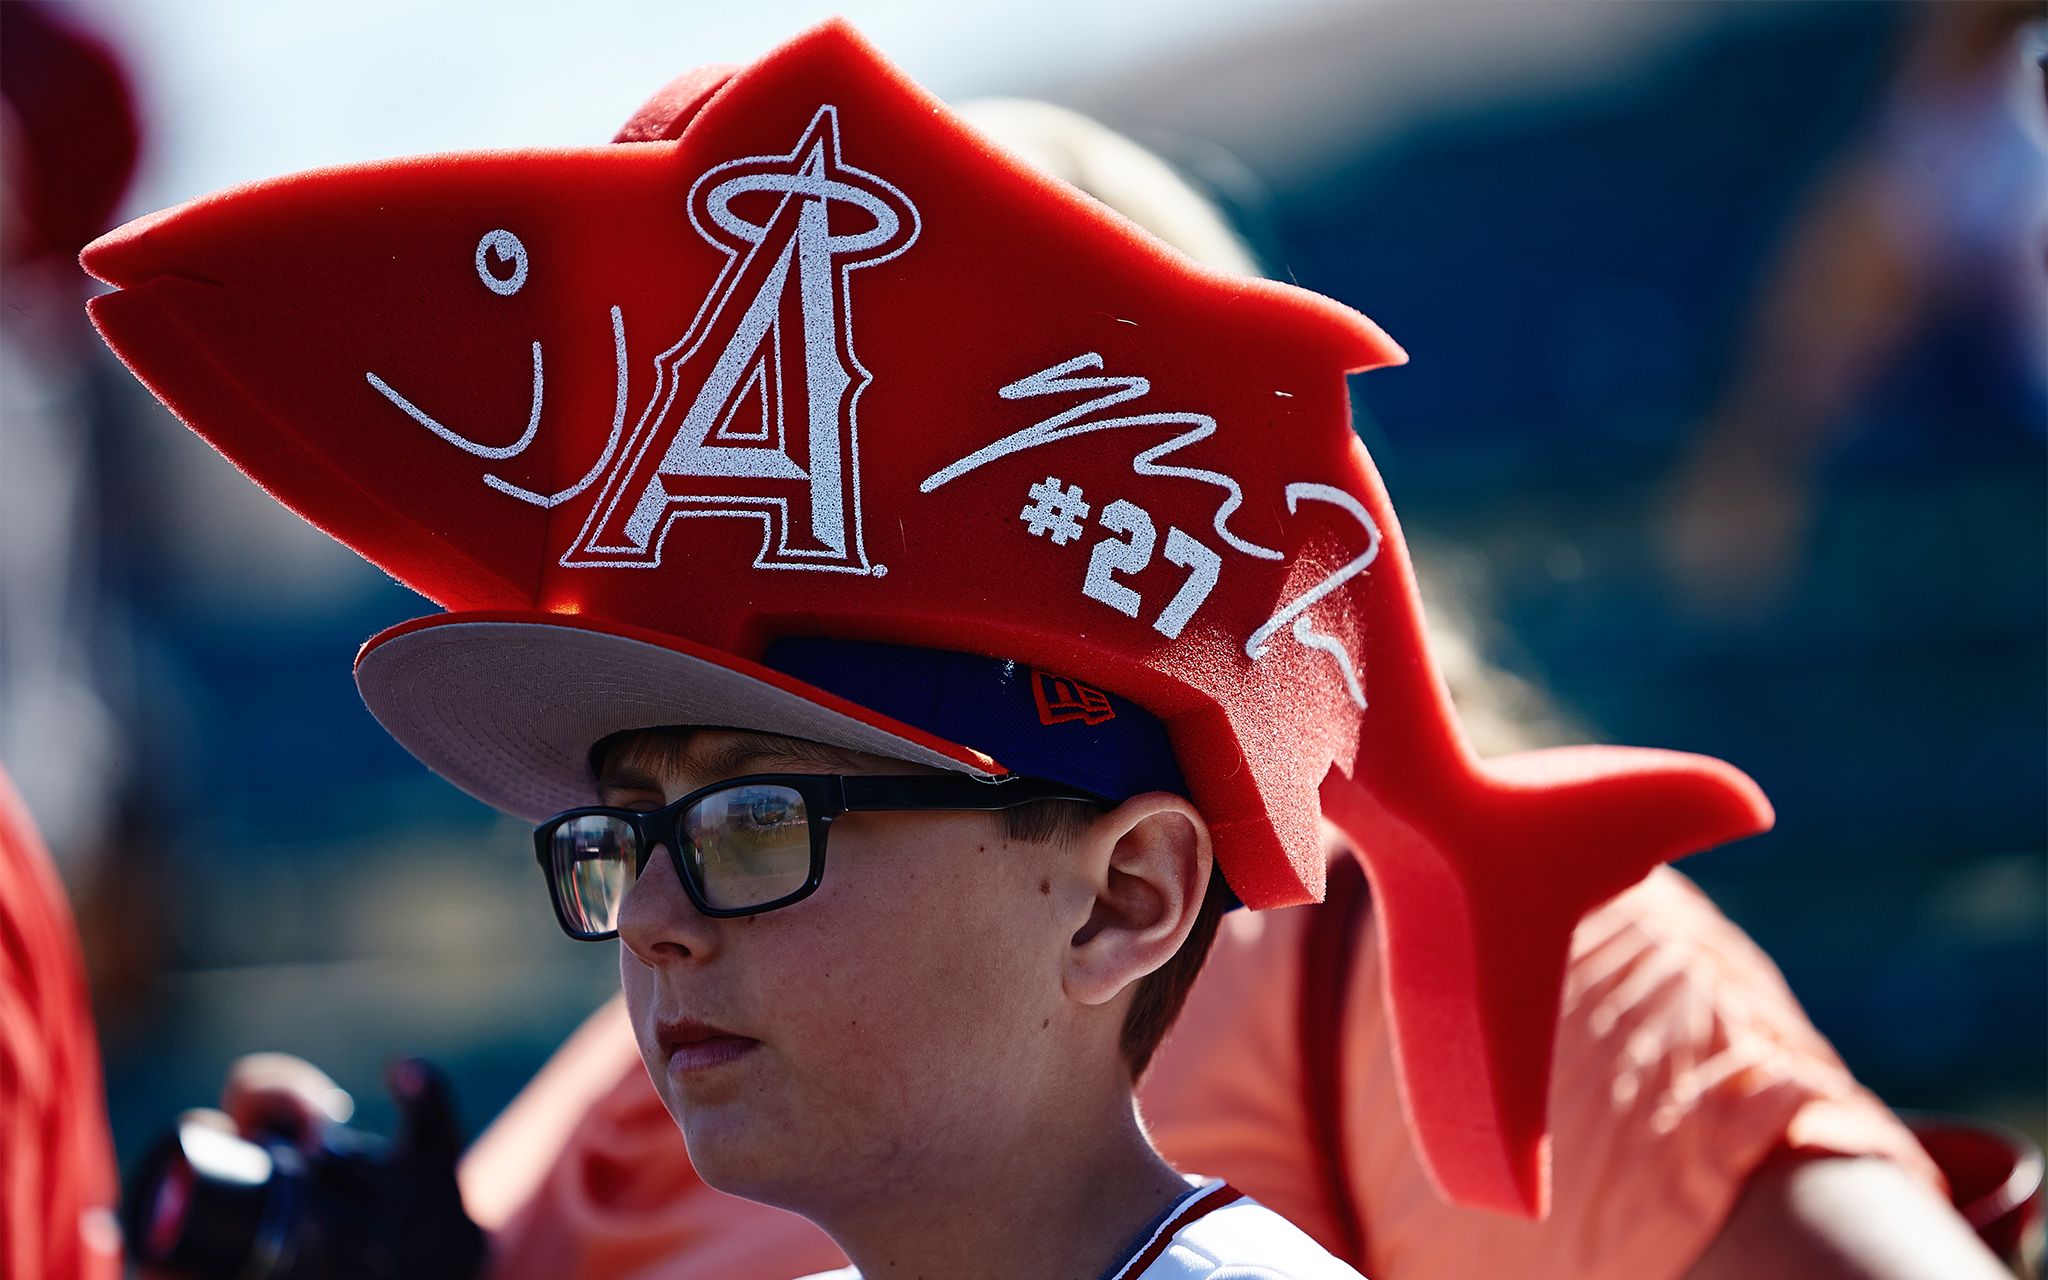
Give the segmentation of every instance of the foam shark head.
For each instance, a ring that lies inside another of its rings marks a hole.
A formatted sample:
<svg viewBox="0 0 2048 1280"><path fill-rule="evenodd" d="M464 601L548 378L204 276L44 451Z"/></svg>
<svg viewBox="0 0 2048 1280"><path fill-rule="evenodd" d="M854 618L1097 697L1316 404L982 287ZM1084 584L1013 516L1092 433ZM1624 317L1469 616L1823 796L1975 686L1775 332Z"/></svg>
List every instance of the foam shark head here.
<svg viewBox="0 0 2048 1280"><path fill-rule="evenodd" d="M761 661L779 637L822 636L990 654L1101 686L1161 718L1233 890L1254 909L1320 898L1319 813L1340 824L1364 856L1379 916L1397 1061L1419 1151L1448 1198L1505 1212L1540 1215L1547 1200L1544 1106L1568 934L1582 914L1664 860L1762 829L1770 811L1750 780L1718 761L1663 752L1584 747L1481 763L1466 743L1429 657L1409 560L1379 476L1350 428L1345 374L1403 358L1365 316L1305 290L1203 270L1096 203L1008 158L835 21L808 32L737 74L714 68L664 89L615 145L425 157L305 173L226 191L130 224L87 249L86 268L118 289L92 303L100 332L168 406L281 501L452 612L398 626L364 646L357 677L373 713L428 765L487 802L535 818L590 800L589 747L607 732L659 723L746 724L994 777L1001 759L795 680Z"/></svg>

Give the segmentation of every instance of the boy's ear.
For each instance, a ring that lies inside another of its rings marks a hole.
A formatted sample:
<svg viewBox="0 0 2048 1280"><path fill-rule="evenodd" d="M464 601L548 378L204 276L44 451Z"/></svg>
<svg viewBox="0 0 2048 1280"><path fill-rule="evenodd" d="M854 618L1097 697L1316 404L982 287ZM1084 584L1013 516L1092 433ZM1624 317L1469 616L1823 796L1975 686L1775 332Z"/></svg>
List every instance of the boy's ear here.
<svg viewBox="0 0 2048 1280"><path fill-rule="evenodd" d="M1197 921L1210 877L1213 855L1210 833L1200 813L1185 798L1161 791L1137 795L1097 818L1075 844L1082 863L1077 870L1091 882L1095 897L1088 921L1074 935L1065 962L1062 985L1068 996L1084 1004L1106 1004L1133 982L1166 964L1176 954Z"/></svg>

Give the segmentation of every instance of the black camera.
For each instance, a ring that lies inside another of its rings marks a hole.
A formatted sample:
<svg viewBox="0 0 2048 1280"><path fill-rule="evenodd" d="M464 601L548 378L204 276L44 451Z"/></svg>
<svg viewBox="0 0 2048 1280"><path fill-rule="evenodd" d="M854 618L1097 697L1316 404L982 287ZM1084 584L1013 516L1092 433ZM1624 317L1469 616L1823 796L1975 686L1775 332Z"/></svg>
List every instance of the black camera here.
<svg viewBox="0 0 2048 1280"><path fill-rule="evenodd" d="M463 1210L454 1171L461 1144L446 1080L429 1063L413 1058L393 1065L386 1079L402 1115L398 1135L390 1141L338 1125L327 1126L317 1149L310 1156L285 1132L238 1136L220 1113L189 1113L148 1151L124 1190L121 1218L131 1259L151 1273L204 1280L473 1280L484 1258L484 1236Z"/></svg>

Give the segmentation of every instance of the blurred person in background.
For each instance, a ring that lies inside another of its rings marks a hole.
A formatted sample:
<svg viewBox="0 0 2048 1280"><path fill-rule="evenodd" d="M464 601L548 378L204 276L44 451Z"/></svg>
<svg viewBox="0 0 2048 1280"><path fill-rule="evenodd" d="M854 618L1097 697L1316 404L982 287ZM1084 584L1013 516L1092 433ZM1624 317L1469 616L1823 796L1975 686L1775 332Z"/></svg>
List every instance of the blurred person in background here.
<svg viewBox="0 0 2048 1280"><path fill-rule="evenodd" d="M2034 430L2048 435L2037 406L2048 402L2048 116L2044 116L2039 61L2048 51L2040 4L2000 1L1926 5L1869 135L1836 163L1795 217L1756 307L1743 353L1725 399L1682 463L1663 521L1664 551L1687 598L1707 612L1747 616L1777 603L1798 576L1813 513L1814 471L1854 421L1856 403L1890 372L1910 339L1940 322L1970 324L1986 363L1997 367L2035 401Z"/></svg>
<svg viewBox="0 0 2048 1280"><path fill-rule="evenodd" d="M9 1280L111 1280L121 1272L115 1169L83 958L65 886L31 809L43 815L66 870L78 881L103 841L126 782L123 738L99 691L91 655L98 620L88 366L94 351L82 311L86 283L75 256L111 219L137 158L137 129L123 72L109 49L28 3L0 4L0 295L0 635L0 1121L0 1275Z"/></svg>
<svg viewBox="0 0 2048 1280"><path fill-rule="evenodd" d="M0 754L46 831L53 851L73 880L105 839L128 778L125 739L94 664L107 626L99 596L100 551L92 367L100 356L82 309L88 281L75 260L81 247L109 226L136 164L140 135L121 65L104 43L61 22L39 3L0 5L0 84L5 100L4 310L0 314L0 465L7 500L0 507Z"/></svg>
<svg viewBox="0 0 2048 1280"><path fill-rule="evenodd" d="M0 761L11 773L77 906L95 998L102 1012L140 1000L153 962L150 890L140 865L147 842L128 676L132 655L124 574L133 515L110 457L117 416L110 402L121 391L83 313L89 282L76 260L81 247L110 226L138 165L142 133L127 73L112 47L57 8L28 0L11 0L0 7L0 96L4 96L4 229L0 235L0 524Z"/></svg>
<svg viewBox="0 0 2048 1280"><path fill-rule="evenodd" d="M1408 1139L1393 1078L1372 907L1356 862L1333 838L1330 899L1320 905L1229 917L1178 1026L1140 1087L1141 1106L1151 1137L1176 1164L1216 1169L1373 1277L1403 1280L1508 1272L1531 1277L1990 1278L2004 1273L1946 1201L1942 1177L1906 1129L1854 1079L1804 1015L1769 960L1680 874L1665 867L1591 915L1575 934L1551 1096L1556 1196L1550 1218L1536 1224L1446 1205L1437 1198ZM718 1193L701 1182L643 1067L618 1002L595 1013L471 1148L461 1169L467 1211L494 1234L492 1280L782 1280L839 1264L832 1243L802 1218ZM961 114L1028 161L1090 193L1208 266L1253 273L1256 260L1217 210L1153 154L1082 116L1042 102L991 100L963 105ZM1433 644L1473 743L1488 756L1574 739L1571 724L1535 690L1483 661L1477 619L1447 570L1425 574ZM292 1080L241 1073L228 1082L231 1111L291 1104ZM308 1068L300 1094L325 1086Z"/></svg>

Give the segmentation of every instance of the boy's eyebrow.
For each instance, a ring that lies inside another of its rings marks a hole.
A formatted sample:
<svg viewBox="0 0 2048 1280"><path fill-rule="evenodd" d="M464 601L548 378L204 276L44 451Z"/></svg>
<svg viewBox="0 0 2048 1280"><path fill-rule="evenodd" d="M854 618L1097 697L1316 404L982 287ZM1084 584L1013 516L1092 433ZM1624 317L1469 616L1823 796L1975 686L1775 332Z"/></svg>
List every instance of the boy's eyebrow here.
<svg viewBox="0 0 2048 1280"><path fill-rule="evenodd" d="M773 772L777 766L802 765L832 769L858 768L859 762L852 754L825 744L764 734L739 734L707 750L663 758L629 749L612 753L598 781L600 790L665 792L663 773L686 771L702 782L756 772Z"/></svg>
<svg viewBox="0 0 2048 1280"><path fill-rule="evenodd" d="M661 780L653 771L638 763L608 763L599 781L599 791L650 791L660 795L664 789Z"/></svg>
<svg viewBox="0 0 2048 1280"><path fill-rule="evenodd" d="M703 776L712 778L732 776L779 764L801 764L842 769L858 766L854 756L828 745L770 735L740 734L717 745L692 762Z"/></svg>

